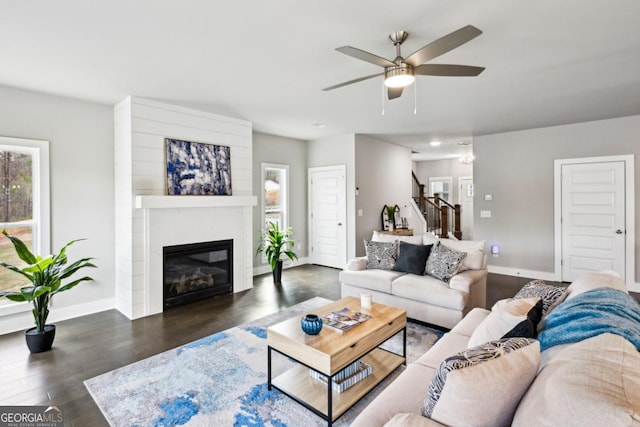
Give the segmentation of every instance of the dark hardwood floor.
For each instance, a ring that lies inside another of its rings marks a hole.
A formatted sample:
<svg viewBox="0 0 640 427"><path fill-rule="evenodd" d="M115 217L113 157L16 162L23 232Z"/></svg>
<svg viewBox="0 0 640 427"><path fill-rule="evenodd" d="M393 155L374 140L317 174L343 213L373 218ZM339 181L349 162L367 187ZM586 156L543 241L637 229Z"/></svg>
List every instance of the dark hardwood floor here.
<svg viewBox="0 0 640 427"><path fill-rule="evenodd" d="M195 340L277 311L316 296L332 299L340 299L339 270L310 265L284 270L282 285L273 285L270 274L254 277L254 289L235 294L218 297L171 309L161 314L131 321L115 309L57 323L57 331L53 350L42 354L29 354L22 331L0 336L0 405L42 405L53 404L61 406L68 426L80 427L108 425L83 384L84 380ZM488 282L487 303L489 307L497 300L513 296L522 285L532 279L490 274Z"/></svg>

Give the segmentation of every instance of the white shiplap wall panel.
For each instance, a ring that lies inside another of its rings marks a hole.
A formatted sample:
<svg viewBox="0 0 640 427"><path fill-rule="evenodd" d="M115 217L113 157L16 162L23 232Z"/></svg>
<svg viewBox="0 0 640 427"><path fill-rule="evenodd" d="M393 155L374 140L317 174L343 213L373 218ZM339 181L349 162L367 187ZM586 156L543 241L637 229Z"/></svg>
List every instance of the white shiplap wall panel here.
<svg viewBox="0 0 640 427"><path fill-rule="evenodd" d="M144 293L149 291L146 238L146 233L150 233L143 210L134 208L134 196L139 195L165 195L166 188L165 137L228 146L231 151L232 192L234 196L252 195L252 127L250 122L242 120L140 98L128 98L114 108L114 120L116 132L116 223L119 235L122 229L127 236L117 242L117 263L126 264L126 268L120 264L117 274L119 278L116 289L117 307L126 315L133 318L149 315L149 296ZM235 285L236 291L252 287L252 241L253 237L251 209L246 207L242 212L241 235L237 236L238 263L235 269L240 282ZM217 215L214 209L210 215Z"/></svg>

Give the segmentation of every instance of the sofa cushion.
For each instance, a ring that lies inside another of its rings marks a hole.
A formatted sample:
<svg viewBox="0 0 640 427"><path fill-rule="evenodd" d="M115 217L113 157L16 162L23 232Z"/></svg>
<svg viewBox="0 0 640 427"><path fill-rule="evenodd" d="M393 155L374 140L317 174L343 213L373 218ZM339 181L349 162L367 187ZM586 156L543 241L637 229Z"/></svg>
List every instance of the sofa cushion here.
<svg viewBox="0 0 640 427"><path fill-rule="evenodd" d="M351 427L361 427L382 426L397 413L419 413L425 396L418 392L407 393L407 390L424 390L426 380L432 377L435 371L435 369L415 364L409 364L404 371L387 386L358 416L351 425Z"/></svg>
<svg viewBox="0 0 640 427"><path fill-rule="evenodd" d="M466 306L467 294L450 288L443 282L431 276L421 276L410 274L406 274L394 280L391 286L391 293L396 296L441 307L458 310L463 310Z"/></svg>
<svg viewBox="0 0 640 427"><path fill-rule="evenodd" d="M386 423L385 422L384 427L446 427L434 420L427 418L415 413L398 413Z"/></svg>
<svg viewBox="0 0 640 427"><path fill-rule="evenodd" d="M566 290L566 288L546 284L543 280L532 280L526 284L518 291L513 299L537 297L543 299L543 315L547 314L551 306L558 300L563 297Z"/></svg>
<svg viewBox="0 0 640 427"><path fill-rule="evenodd" d="M354 271L344 270L339 273L339 280L341 283L345 283L363 288L391 294L392 290L392 282L398 278L404 276L405 273L388 270L370 270Z"/></svg>
<svg viewBox="0 0 640 427"><path fill-rule="evenodd" d="M490 311L483 308L476 307L471 310L466 316L451 329L451 333L452 332L470 337L479 324L490 314Z"/></svg>
<svg viewBox="0 0 640 427"><path fill-rule="evenodd" d="M462 271L470 269L476 270L482 268L484 263L484 253L485 241L456 240L450 239L441 239L439 243L448 248L459 252L463 252L467 254L459 267L459 271Z"/></svg>
<svg viewBox="0 0 640 427"><path fill-rule="evenodd" d="M454 251L440 244L433 246L426 264L426 274L448 283L457 270L460 264L466 256L466 253Z"/></svg>
<svg viewBox="0 0 640 427"><path fill-rule="evenodd" d="M534 338L536 334L536 328L541 316L542 306L541 299L537 297L532 298L504 299L496 302L492 308L490 313L477 327L473 332L469 340L468 347L475 347L486 342L503 338L515 337ZM519 332L522 334L516 335L512 335Z"/></svg>
<svg viewBox="0 0 640 427"><path fill-rule="evenodd" d="M415 361L415 363L430 367L437 370L441 363L447 358L457 353L466 349L468 345L469 336L450 331L440 339L426 352Z"/></svg>
<svg viewBox="0 0 640 427"><path fill-rule="evenodd" d="M545 363L519 405L514 417L513 426L571 425L580 426L640 426L640 368L640 354L631 343L621 337L611 334L603 334L577 343L552 348L543 352L543 360L547 359Z"/></svg>
<svg viewBox="0 0 640 427"><path fill-rule="evenodd" d="M367 268L372 269L391 270L395 264L397 253L397 242L374 242L365 240L365 248L367 260Z"/></svg>
<svg viewBox="0 0 640 427"><path fill-rule="evenodd" d="M600 271L598 272L592 272L582 275L568 286L566 294L566 299L568 300L580 294L599 288L607 287L619 290L628 293L628 292L625 282L620 278L619 274L613 271Z"/></svg>
<svg viewBox="0 0 640 427"><path fill-rule="evenodd" d="M505 426L510 424L519 401L535 377L540 361L539 345L537 341L524 338L511 338L489 342L474 348L463 351L444 360L436 372L429 387L422 414L443 424L451 426L468 425L479 426Z"/></svg>
<svg viewBox="0 0 640 427"><path fill-rule="evenodd" d="M395 264L393 268L394 271L398 271L420 275L424 275L427 260L433 245L424 245L420 244L416 245L401 241L399 243L399 253Z"/></svg>

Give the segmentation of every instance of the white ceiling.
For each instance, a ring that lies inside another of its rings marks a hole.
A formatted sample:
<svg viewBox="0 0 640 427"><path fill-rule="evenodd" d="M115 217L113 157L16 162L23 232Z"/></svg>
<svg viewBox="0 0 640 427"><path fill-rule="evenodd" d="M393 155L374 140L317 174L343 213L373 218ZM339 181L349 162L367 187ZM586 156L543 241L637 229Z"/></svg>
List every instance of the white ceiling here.
<svg viewBox="0 0 640 427"><path fill-rule="evenodd" d="M459 142L483 134L640 114L640 0L549 0L527 1L499 0L411 0L394 2L374 0L230 0L118 0L100 1L72 0L35 1L0 0L0 83L4 85L78 98L112 105L132 94L249 120L257 131L303 139L316 139L344 133L360 133L408 146L429 158L429 140L443 140L440 156L448 145L455 154ZM408 88L400 99L382 102L382 77L323 93L321 88L383 70L334 51L337 46L350 45L393 60L396 52L387 37L392 31L407 30L411 35L402 47L405 55L469 23L484 31L483 35L430 62L486 66L483 74L475 78L417 77L417 114L414 114L414 88Z"/></svg>

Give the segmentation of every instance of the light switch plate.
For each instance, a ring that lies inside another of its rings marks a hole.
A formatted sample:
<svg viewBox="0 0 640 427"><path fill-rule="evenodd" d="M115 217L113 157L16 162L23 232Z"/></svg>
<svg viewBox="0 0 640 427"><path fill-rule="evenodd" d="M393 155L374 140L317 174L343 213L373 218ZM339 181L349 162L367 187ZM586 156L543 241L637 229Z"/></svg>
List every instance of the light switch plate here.
<svg viewBox="0 0 640 427"><path fill-rule="evenodd" d="M487 201L492 201L492 195L490 194L485 194L484 196L484 200Z"/></svg>
<svg viewBox="0 0 640 427"><path fill-rule="evenodd" d="M481 210L480 213L480 217L483 218L491 218L491 211L489 210Z"/></svg>

